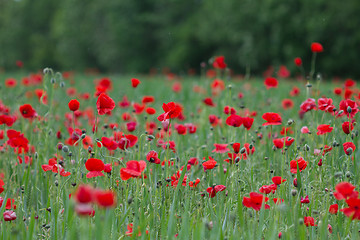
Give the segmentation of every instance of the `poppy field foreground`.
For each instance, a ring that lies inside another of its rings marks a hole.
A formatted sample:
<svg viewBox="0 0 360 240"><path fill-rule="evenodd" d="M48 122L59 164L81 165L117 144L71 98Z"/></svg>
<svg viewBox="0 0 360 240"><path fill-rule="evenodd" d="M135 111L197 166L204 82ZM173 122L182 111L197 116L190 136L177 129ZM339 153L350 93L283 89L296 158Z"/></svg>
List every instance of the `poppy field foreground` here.
<svg viewBox="0 0 360 240"><path fill-rule="evenodd" d="M1 74L0 131L0 239L285 239L359 239L360 221L359 135L357 122L360 100L356 82L350 79L326 81L319 77L310 81L268 77L262 79L240 80L226 76L224 57L215 58L213 66L216 70L206 76L177 78L172 75L153 77L130 77L87 75L76 73L57 73L47 67L42 73L29 73ZM301 59L294 62L301 67Z"/></svg>

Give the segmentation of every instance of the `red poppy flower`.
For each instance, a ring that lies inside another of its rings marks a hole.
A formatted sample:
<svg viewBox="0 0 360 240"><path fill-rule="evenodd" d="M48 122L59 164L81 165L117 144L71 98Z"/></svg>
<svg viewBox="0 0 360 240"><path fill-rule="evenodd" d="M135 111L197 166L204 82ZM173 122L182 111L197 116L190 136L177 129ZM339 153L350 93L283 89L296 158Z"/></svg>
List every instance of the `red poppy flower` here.
<svg viewBox="0 0 360 240"><path fill-rule="evenodd" d="M315 42L311 44L311 51L314 52L318 53L323 52L323 46L319 43Z"/></svg>
<svg viewBox="0 0 360 240"><path fill-rule="evenodd" d="M304 113L317 108L316 107L315 99L311 98L308 99L301 104L300 107L301 111L304 112Z"/></svg>
<svg viewBox="0 0 360 240"><path fill-rule="evenodd" d="M110 151L116 150L118 146L118 143L117 142L113 140L113 138L102 137L101 140L101 144Z"/></svg>
<svg viewBox="0 0 360 240"><path fill-rule="evenodd" d="M338 210L338 204L334 204L330 205L329 209L329 213L332 214L337 214Z"/></svg>
<svg viewBox="0 0 360 240"><path fill-rule="evenodd" d="M318 106L321 111L323 111L331 113L334 111L332 110L336 107L332 104L333 102L334 101L330 98L319 98L318 101Z"/></svg>
<svg viewBox="0 0 360 240"><path fill-rule="evenodd" d="M220 69L224 69L228 66L227 65L225 62L225 57L223 56L217 56L219 57L215 57L215 59L213 63L213 67L216 68Z"/></svg>
<svg viewBox="0 0 360 240"><path fill-rule="evenodd" d="M95 200L98 205L99 206L105 208L114 207L112 206L116 205L116 195L113 191L109 190L104 190L106 191L100 190L96 190L94 194L94 196Z"/></svg>
<svg viewBox="0 0 360 240"><path fill-rule="evenodd" d="M132 160L126 163L126 168L121 168L120 171L120 176L123 181L127 180L131 178L140 178L142 173L146 167L146 162L141 160L142 161L138 161Z"/></svg>
<svg viewBox="0 0 360 240"><path fill-rule="evenodd" d="M117 104L122 108L126 108L130 106L130 101L129 103L128 99L126 95L124 95L122 101Z"/></svg>
<svg viewBox="0 0 360 240"><path fill-rule="evenodd" d="M248 117L244 117L243 119L242 117L242 122L244 127L248 130L250 130L253 124L254 120L253 118Z"/></svg>
<svg viewBox="0 0 360 240"><path fill-rule="evenodd" d="M111 98L105 93L101 93L97 100L97 110L99 115L103 115L107 113L110 113L115 107L115 103L112 98Z"/></svg>
<svg viewBox="0 0 360 240"><path fill-rule="evenodd" d="M279 114L278 113L268 112L269 113L264 113L262 116L262 118L266 121L268 122L262 124L263 126L272 125L281 125L282 121L282 120Z"/></svg>
<svg viewBox="0 0 360 240"><path fill-rule="evenodd" d="M276 138L278 139L273 139L273 143L276 148L280 149L284 147L284 138Z"/></svg>
<svg viewBox="0 0 360 240"><path fill-rule="evenodd" d="M272 77L269 77L265 79L264 84L265 85L267 89L273 88L277 88L278 86L278 80L276 78Z"/></svg>
<svg viewBox="0 0 360 240"><path fill-rule="evenodd" d="M189 181L189 187L195 187L200 183L200 179L198 178L194 181Z"/></svg>
<svg viewBox="0 0 360 240"><path fill-rule="evenodd" d="M188 160L188 164L193 165L194 165L194 166L199 164L198 158L194 157L193 157Z"/></svg>
<svg viewBox="0 0 360 240"><path fill-rule="evenodd" d="M279 185L287 180L282 178L283 177L278 176L274 176L272 179L272 182L277 185Z"/></svg>
<svg viewBox="0 0 360 240"><path fill-rule="evenodd" d="M354 128L354 127L352 123L350 124L349 124L348 120L346 123L345 121L342 125L343 132L346 134L350 134L350 130L351 132Z"/></svg>
<svg viewBox="0 0 360 240"><path fill-rule="evenodd" d="M150 107L146 108L146 113L150 115L152 115L156 113L156 110L153 108Z"/></svg>
<svg viewBox="0 0 360 240"><path fill-rule="evenodd" d="M228 148L227 149L227 145L229 144L214 144L215 148L212 152L221 153L225 153L231 150Z"/></svg>
<svg viewBox="0 0 360 240"><path fill-rule="evenodd" d="M318 226L316 225L315 225L314 218L312 217L306 217L305 215L304 220L304 222L305 226L309 227L310 226Z"/></svg>
<svg viewBox="0 0 360 240"><path fill-rule="evenodd" d="M241 116L233 114L233 115L228 116L226 120L226 124L230 126L236 127L240 127L243 123L243 118Z"/></svg>
<svg viewBox="0 0 360 240"><path fill-rule="evenodd" d="M87 203L91 203L94 199L94 190L91 186L87 185L80 185L75 194L75 200L79 203L85 204Z"/></svg>
<svg viewBox="0 0 360 240"><path fill-rule="evenodd" d="M292 87L294 88L290 91L290 96L295 97L293 96L298 96L300 93L300 89L299 88L295 86L296 87Z"/></svg>
<svg viewBox="0 0 360 240"><path fill-rule="evenodd" d="M13 78L9 78L5 80L5 86L9 88L12 88L16 86L17 84L17 80Z"/></svg>
<svg viewBox="0 0 360 240"><path fill-rule="evenodd" d="M16 220L16 216L17 217L15 212L13 211L6 211L3 213L4 221L11 221Z"/></svg>
<svg viewBox="0 0 360 240"><path fill-rule="evenodd" d="M299 57L298 57L294 59L294 62L296 66L300 67L302 64L302 59Z"/></svg>
<svg viewBox="0 0 360 240"><path fill-rule="evenodd" d="M3 124L5 124L10 127L11 126L13 125L16 120L16 118L12 116L6 115L0 115L0 125Z"/></svg>
<svg viewBox="0 0 360 240"><path fill-rule="evenodd" d="M294 102L290 99L283 99L282 102L282 106L284 110L285 108L285 110L293 108L294 104Z"/></svg>
<svg viewBox="0 0 360 240"><path fill-rule="evenodd" d="M287 68L287 67L283 65L282 64L279 68L277 75L278 77L282 78L286 78L290 77L290 72Z"/></svg>
<svg viewBox="0 0 360 240"><path fill-rule="evenodd" d="M300 172L304 170L305 169L306 169L308 163L301 157L296 160L291 160L290 163L290 172L296 174L297 172L297 165L299 166L299 170Z"/></svg>
<svg viewBox="0 0 360 240"><path fill-rule="evenodd" d="M4 191L4 187L3 187L5 183L4 182L1 178L0 180L0 194Z"/></svg>
<svg viewBox="0 0 360 240"><path fill-rule="evenodd" d="M21 106L20 105L19 111L20 109L20 112L24 118L33 118L37 116L37 112L34 110L30 104L25 104Z"/></svg>
<svg viewBox="0 0 360 240"><path fill-rule="evenodd" d="M141 114L144 110L146 106L145 104L140 104L135 102L133 105L133 108L135 112L135 114Z"/></svg>
<svg viewBox="0 0 360 240"><path fill-rule="evenodd" d="M105 166L104 167L104 163L102 160L94 158L91 158L87 160L85 164L86 169L90 172L86 175L87 178L91 178L99 176L103 176L105 175L101 172L103 171Z"/></svg>
<svg viewBox="0 0 360 240"><path fill-rule="evenodd" d="M334 88L334 91L333 91L335 95L341 95L342 93L342 89L337 87L338 88Z"/></svg>
<svg viewBox="0 0 360 240"><path fill-rule="evenodd" d="M175 124L175 128L178 134L182 135L186 135L187 129L188 128L184 125L180 124Z"/></svg>
<svg viewBox="0 0 360 240"><path fill-rule="evenodd" d="M342 211L347 217L351 217L352 221L353 220L355 219L360 220L360 199L356 198L350 198L346 200L347 205L348 203L348 208L344 208L339 211Z"/></svg>
<svg viewBox="0 0 360 240"><path fill-rule="evenodd" d="M185 125L188 130L190 134L192 134L196 133L197 129L197 126L191 123L186 123Z"/></svg>
<svg viewBox="0 0 360 240"><path fill-rule="evenodd" d="M335 190L336 190L333 194L335 198L335 199L339 200L351 198L357 198L358 196L358 192L353 190L356 188L351 183L345 182L341 182L335 186Z"/></svg>
<svg viewBox="0 0 360 240"><path fill-rule="evenodd" d="M17 150L23 150L26 152L27 152L29 148L28 143L29 142L27 138L24 137L24 134L21 134L21 132L13 130L14 129L11 129L7 130L7 136L9 139L7 142L8 145L14 148L20 148Z"/></svg>
<svg viewBox="0 0 360 240"><path fill-rule="evenodd" d="M238 154L239 153L241 144L239 143L234 143L232 146L235 153Z"/></svg>
<svg viewBox="0 0 360 240"><path fill-rule="evenodd" d="M264 194L268 194L272 192L274 194L277 189L277 185L276 184L272 184L270 185L262 185L264 186L260 187L259 192L263 193Z"/></svg>
<svg viewBox="0 0 360 240"><path fill-rule="evenodd" d="M305 198L301 197L301 203L307 204L311 202L310 201L308 196L308 194Z"/></svg>
<svg viewBox="0 0 360 240"><path fill-rule="evenodd" d="M206 98L202 101L207 105L212 107L216 106L215 103L214 103L212 98L208 97L209 98Z"/></svg>
<svg viewBox="0 0 360 240"><path fill-rule="evenodd" d="M133 78L131 79L132 87L135 88L141 83L140 80L136 79L137 78Z"/></svg>
<svg viewBox="0 0 360 240"><path fill-rule="evenodd" d="M209 156L209 160L202 163L202 164L204 168L204 170L213 169L217 164L217 163L213 158ZM205 161L205 156L204 159Z"/></svg>
<svg viewBox="0 0 360 240"><path fill-rule="evenodd" d="M166 104L164 102L162 107L164 111L164 113L160 115L157 119L160 121L164 121L167 119L171 119L175 118L179 116L182 110L182 109L180 105L174 102L170 102Z"/></svg>
<svg viewBox="0 0 360 240"><path fill-rule="evenodd" d="M343 148L346 155L351 155L356 149L356 147L354 143L350 142L346 142L344 143L343 144Z"/></svg>
<svg viewBox="0 0 360 240"><path fill-rule="evenodd" d="M223 191L226 189L226 186L222 185L216 185L212 187L208 187L206 191L209 193L209 197L212 198L216 196L216 193Z"/></svg>
<svg viewBox="0 0 360 240"><path fill-rule="evenodd" d="M346 115L351 118L354 118L355 114L359 111L358 107L355 101L348 99L346 100L342 100L339 105L339 110L343 110L343 112L340 116Z"/></svg>
<svg viewBox="0 0 360 240"><path fill-rule="evenodd" d="M348 78L350 79L346 79L344 83L344 85L346 88L350 88L355 86L356 84L356 82L352 79Z"/></svg>
<svg viewBox="0 0 360 240"><path fill-rule="evenodd" d="M137 122L129 122L127 123L126 124L127 130L130 132L132 132L136 130Z"/></svg>
<svg viewBox="0 0 360 240"><path fill-rule="evenodd" d="M330 127L330 125L322 124L318 126L317 129L318 130L317 135L322 135L332 132L333 128L334 127Z"/></svg>
<svg viewBox="0 0 360 240"><path fill-rule="evenodd" d="M70 100L68 104L70 111L73 111L74 112L78 110L80 106L80 104L78 100L77 99L73 99L71 100Z"/></svg>
<svg viewBox="0 0 360 240"><path fill-rule="evenodd" d="M263 204L263 202L266 202L270 199L267 197L265 197L261 194L255 192L251 192L250 195L250 197L244 197L242 203L245 207L252 208L257 211L259 211L261 208ZM270 209L270 207L268 204L264 204L265 209Z"/></svg>
<svg viewBox="0 0 360 240"><path fill-rule="evenodd" d="M159 164L160 164L161 161L160 160L158 157L158 153L156 151L152 150L153 151L148 152L146 156L146 160L152 163Z"/></svg>

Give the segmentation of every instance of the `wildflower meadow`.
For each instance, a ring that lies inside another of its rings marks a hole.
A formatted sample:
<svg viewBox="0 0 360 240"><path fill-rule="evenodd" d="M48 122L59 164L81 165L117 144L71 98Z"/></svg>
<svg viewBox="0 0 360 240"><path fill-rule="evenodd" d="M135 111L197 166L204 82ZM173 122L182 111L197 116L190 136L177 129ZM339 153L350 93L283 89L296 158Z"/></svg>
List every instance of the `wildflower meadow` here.
<svg viewBox="0 0 360 240"><path fill-rule="evenodd" d="M285 239L360 239L360 202L359 193L360 181L359 130L357 122L360 102L358 83L352 79L335 79L323 77L316 69L319 55L326 54L321 43L314 42L308 48L311 58L307 59L295 56L293 64L296 70L290 78L290 71L283 65L277 72L270 68L262 77L238 76L232 73L225 56L215 56L201 66L201 75L188 74L178 75L168 71L154 75L105 75L89 72L60 72L49 67L30 73L22 69L22 61L17 62L18 71L1 73L0 106L0 239Z"/></svg>

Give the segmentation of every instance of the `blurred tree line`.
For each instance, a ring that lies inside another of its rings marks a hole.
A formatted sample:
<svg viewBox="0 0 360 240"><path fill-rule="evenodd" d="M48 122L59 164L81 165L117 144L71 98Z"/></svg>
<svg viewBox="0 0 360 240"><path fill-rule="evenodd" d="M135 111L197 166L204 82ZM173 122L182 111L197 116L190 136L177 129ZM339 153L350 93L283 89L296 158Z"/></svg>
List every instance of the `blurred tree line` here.
<svg viewBox="0 0 360 240"><path fill-rule="evenodd" d="M228 0L224 1L208 0L143 0L139 1L129 0L35 0L0 0L0 67L10 70L15 67L15 60L22 60L25 67L33 70L48 66L64 70L83 70L87 68L95 68L105 72L148 72L150 68L170 67L175 72L192 68L199 69L201 63L216 55L224 55L229 66L237 73L245 73L246 65L251 68L252 73L260 73L270 65L276 66L283 64L294 70L293 58L302 57L305 69L309 69L311 55L310 46L311 42L321 42L326 50L318 56L317 70L330 75L353 77L360 77L360 69L357 64L360 42L360 16L360 2L356 0L337 1L333 0L265 0L261 1L247 0Z"/></svg>

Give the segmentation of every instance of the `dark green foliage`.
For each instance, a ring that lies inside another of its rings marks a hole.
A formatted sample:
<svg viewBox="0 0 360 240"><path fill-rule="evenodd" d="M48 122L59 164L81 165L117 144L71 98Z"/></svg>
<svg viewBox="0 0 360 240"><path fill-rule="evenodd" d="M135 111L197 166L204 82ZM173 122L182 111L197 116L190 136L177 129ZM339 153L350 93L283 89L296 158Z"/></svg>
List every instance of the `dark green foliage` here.
<svg viewBox="0 0 360 240"><path fill-rule="evenodd" d="M199 64L215 55L224 55L228 64L235 72L244 74L246 66L250 66L253 73L261 74L270 64L276 67L283 64L294 70L293 58L302 56L305 69L309 69L311 55L310 44L315 41L323 44L325 51L319 55L317 68L319 72L346 77L360 77L360 70L357 66L358 50L360 43L360 32L356 30L360 23L359 13L360 5L356 0L343 1L277 0L256 1L250 0L229 0L225 1L205 0L180 1L176 0L150 0L134 1L128 0L86 1L64 0L60 1L50 0L0 0L0 67L7 69L15 68L15 61L19 59L24 61L25 67L33 70L47 66L65 70L83 70L87 68L96 68L102 71L121 72L148 72L150 68L168 67L177 72L191 68L199 69Z"/></svg>

